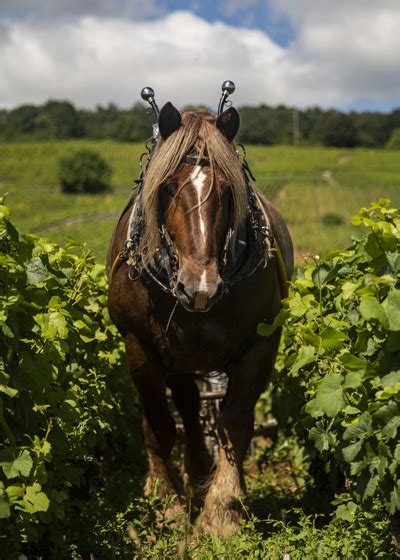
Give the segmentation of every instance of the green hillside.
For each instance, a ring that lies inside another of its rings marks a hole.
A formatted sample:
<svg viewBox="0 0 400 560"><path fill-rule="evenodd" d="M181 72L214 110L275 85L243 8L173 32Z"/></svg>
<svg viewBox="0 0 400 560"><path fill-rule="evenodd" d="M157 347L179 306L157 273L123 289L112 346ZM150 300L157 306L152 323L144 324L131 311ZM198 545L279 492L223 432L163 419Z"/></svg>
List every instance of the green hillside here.
<svg viewBox="0 0 400 560"><path fill-rule="evenodd" d="M104 260L109 240L118 215L129 196L132 184L139 172L139 158L144 149L143 144L121 143L110 141L61 141L0 144L0 194L8 193L7 203L11 206L14 222L25 231L47 235L61 244L70 236L86 243L100 260ZM333 247L344 247L353 232L348 219L360 208L381 197L390 198L395 206L400 206L400 160L398 152L367 149L346 150L316 147L291 147L283 146L263 147L247 146L248 159L259 184L266 194L280 209L292 232L298 262L308 253L323 253ZM114 171L112 193L101 195L62 195L57 180L58 159L84 146L97 151L110 163Z"/></svg>

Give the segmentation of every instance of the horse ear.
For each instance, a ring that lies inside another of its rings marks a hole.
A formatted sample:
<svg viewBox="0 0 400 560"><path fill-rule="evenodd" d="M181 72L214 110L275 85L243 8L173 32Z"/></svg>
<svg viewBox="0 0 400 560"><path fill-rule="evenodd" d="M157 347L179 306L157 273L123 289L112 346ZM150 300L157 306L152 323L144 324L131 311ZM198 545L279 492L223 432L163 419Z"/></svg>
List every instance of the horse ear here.
<svg viewBox="0 0 400 560"><path fill-rule="evenodd" d="M216 122L216 125L219 130L228 140L228 141L232 141L236 135L239 129L240 123L240 117L238 112L235 108L231 107L219 115Z"/></svg>
<svg viewBox="0 0 400 560"><path fill-rule="evenodd" d="M162 108L159 115L158 123L159 127L159 131L163 139L165 140L174 132L180 128L182 122L181 120L181 116L178 110L173 106L171 102L167 102Z"/></svg>

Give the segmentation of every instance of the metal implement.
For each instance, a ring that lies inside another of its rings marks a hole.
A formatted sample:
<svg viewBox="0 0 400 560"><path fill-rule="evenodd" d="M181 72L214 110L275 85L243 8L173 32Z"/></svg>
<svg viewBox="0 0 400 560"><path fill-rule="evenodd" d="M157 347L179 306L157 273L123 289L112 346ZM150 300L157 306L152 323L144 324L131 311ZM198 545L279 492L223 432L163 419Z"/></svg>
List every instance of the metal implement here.
<svg viewBox="0 0 400 560"><path fill-rule="evenodd" d="M230 94L232 94L235 90L235 85L233 81L227 80L225 81L224 81L221 87L222 91L222 94L219 102L218 109L218 113L216 114L220 115L223 111L225 105Z"/></svg>
<svg viewBox="0 0 400 560"><path fill-rule="evenodd" d="M158 120L159 114L159 109L155 101L155 93L152 87L144 87L141 91L141 96L143 100L149 103L152 109L157 120Z"/></svg>
<svg viewBox="0 0 400 560"><path fill-rule="evenodd" d="M155 101L155 93L152 87L144 87L141 91L141 96L144 101L148 102L155 117L156 121L152 126L153 126L152 142L154 143L156 141L158 134L158 127L159 109Z"/></svg>

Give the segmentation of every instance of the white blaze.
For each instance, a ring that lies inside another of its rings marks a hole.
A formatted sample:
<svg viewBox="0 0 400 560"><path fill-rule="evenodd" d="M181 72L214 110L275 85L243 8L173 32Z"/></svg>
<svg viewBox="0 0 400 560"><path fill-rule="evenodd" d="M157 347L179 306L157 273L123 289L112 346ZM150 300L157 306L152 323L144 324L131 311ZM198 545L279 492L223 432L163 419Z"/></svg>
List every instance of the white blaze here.
<svg viewBox="0 0 400 560"><path fill-rule="evenodd" d="M190 177L197 194L197 208L199 216L200 226L200 230L203 237L205 236L205 225L202 214L202 199L203 191L206 175L203 171L201 166L196 166Z"/></svg>
<svg viewBox="0 0 400 560"><path fill-rule="evenodd" d="M205 269L201 274L199 288L199 292L207 292L208 287L207 280L207 273Z"/></svg>

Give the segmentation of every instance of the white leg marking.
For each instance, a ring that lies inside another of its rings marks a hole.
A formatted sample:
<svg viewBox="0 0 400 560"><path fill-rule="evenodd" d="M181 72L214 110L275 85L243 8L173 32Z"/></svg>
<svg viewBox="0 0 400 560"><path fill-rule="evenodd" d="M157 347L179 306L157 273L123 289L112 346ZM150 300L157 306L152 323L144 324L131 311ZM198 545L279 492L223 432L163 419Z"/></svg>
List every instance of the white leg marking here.
<svg viewBox="0 0 400 560"><path fill-rule="evenodd" d="M205 225L202 214L202 205L201 207L203 189L206 177L206 175L203 171L201 166L196 166L194 170L191 175L191 179L192 183L195 188L197 195L197 199L198 208L197 208L199 216L200 226L200 231L203 237L205 236Z"/></svg>

